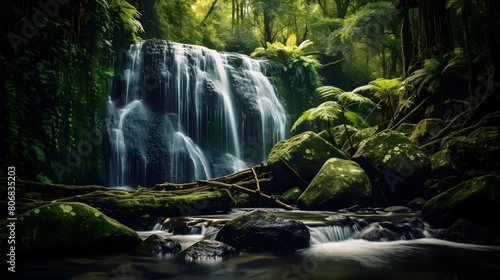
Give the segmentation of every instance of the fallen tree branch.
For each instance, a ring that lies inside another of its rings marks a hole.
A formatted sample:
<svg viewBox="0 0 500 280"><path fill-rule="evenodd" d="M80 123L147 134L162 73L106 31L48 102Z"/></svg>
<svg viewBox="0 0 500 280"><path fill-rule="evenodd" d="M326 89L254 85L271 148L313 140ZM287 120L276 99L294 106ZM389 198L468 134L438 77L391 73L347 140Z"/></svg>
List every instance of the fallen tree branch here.
<svg viewBox="0 0 500 280"><path fill-rule="evenodd" d="M287 210L296 210L297 208L284 203L277 198L273 195L268 195L256 190L249 189L236 184L227 184L222 182L205 180L199 180L196 182L200 182L205 184L212 185L225 188L230 189L230 190L235 189L245 193L258 195L264 198L271 200L282 207L283 208Z"/></svg>
<svg viewBox="0 0 500 280"><path fill-rule="evenodd" d="M251 167L251 170L254 176L257 189L256 192L259 193L261 192L260 187L259 180L257 175L253 167Z"/></svg>

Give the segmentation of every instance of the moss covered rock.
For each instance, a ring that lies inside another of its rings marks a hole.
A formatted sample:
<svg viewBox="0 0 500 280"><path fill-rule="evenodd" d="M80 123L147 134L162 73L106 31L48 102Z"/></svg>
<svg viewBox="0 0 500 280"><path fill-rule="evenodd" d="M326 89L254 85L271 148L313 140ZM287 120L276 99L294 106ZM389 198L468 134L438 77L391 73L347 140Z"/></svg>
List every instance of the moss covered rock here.
<svg viewBox="0 0 500 280"><path fill-rule="evenodd" d="M283 220L268 212L261 210L254 210L254 211L241 215L227 222L216 235L216 240L229 244L239 250L258 251L272 251L288 249L294 249L308 247L310 242L310 233L308 228L301 222L293 220Z"/></svg>
<svg viewBox="0 0 500 280"><path fill-rule="evenodd" d="M455 221L461 218L465 218L477 224L491 228L500 233L500 176L486 175L468 180L445 192L429 200L424 206L421 212L422 217L433 225L440 227L445 227L449 226Z"/></svg>
<svg viewBox="0 0 500 280"><path fill-rule="evenodd" d="M390 130L386 130L366 139L360 143L358 150L352 158L362 166L369 175L373 186L375 182L384 193L385 197L393 197L407 199L412 199L418 196L423 187L423 184L430 174L431 166L429 158L410 140L401 133Z"/></svg>
<svg viewBox="0 0 500 280"><path fill-rule="evenodd" d="M500 126L487 126L485 127L481 127L467 135L463 136L450 136L443 139L441 143L441 149L448 149L456 153L463 161L467 168L478 170L486 170L494 168L498 169L498 160L500 157Z"/></svg>
<svg viewBox="0 0 500 280"><path fill-rule="evenodd" d="M434 154L430 157L431 163L431 176L434 178L444 178L450 176L462 175L464 171L464 167L458 156L452 151L448 149L444 149Z"/></svg>
<svg viewBox="0 0 500 280"><path fill-rule="evenodd" d="M441 130L447 126L444 120L436 118L427 118L422 120L417 124L410 137L410 139L416 144L420 146L428 142L430 138L434 137Z"/></svg>
<svg viewBox="0 0 500 280"><path fill-rule="evenodd" d="M278 142L272 149L268 158L268 163L276 180L272 186L281 191L285 191L291 185L296 185L298 179L289 168L290 167L298 173L303 180L310 182L328 159L334 157L345 159L346 155L340 150L333 146L327 141L314 132L308 131L292 137L292 138Z"/></svg>
<svg viewBox="0 0 500 280"><path fill-rule="evenodd" d="M40 254L46 255L51 254L59 255L64 254L76 254L114 251L133 250L142 240L135 231L108 217L98 210L85 204L84 203L52 203L29 211L19 216L16 225L16 236L17 234L16 244L20 251L29 253L33 255Z"/></svg>
<svg viewBox="0 0 500 280"><path fill-rule="evenodd" d="M321 169L304 192L299 198L297 204L300 209L323 210L337 210L346 207L358 204L362 204L367 201L371 194L371 184L369 179L364 170L354 161L332 158L325 162Z"/></svg>

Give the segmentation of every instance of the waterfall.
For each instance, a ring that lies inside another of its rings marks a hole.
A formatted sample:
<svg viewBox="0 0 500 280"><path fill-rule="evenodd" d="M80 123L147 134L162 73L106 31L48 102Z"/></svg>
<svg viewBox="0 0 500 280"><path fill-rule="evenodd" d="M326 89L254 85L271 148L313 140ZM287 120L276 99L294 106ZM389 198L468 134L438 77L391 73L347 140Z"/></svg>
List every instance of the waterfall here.
<svg viewBox="0 0 500 280"><path fill-rule="evenodd" d="M275 143L286 138L289 122L278 92L266 74L269 64L263 60L256 60L244 55L232 53L221 53L204 47L182 44L161 40L148 40L135 43L117 60L123 69L113 78L108 105L107 125L110 143L109 186L131 186L142 185L149 186L163 182L183 183L225 175L265 161L270 150Z"/></svg>

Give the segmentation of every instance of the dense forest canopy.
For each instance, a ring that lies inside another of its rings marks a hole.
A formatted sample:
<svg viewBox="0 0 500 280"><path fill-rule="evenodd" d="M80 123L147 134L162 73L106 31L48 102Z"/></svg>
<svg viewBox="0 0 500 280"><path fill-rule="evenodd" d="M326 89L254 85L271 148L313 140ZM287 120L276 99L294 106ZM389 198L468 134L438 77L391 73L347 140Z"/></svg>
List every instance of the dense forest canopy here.
<svg viewBox="0 0 500 280"><path fill-rule="evenodd" d="M450 121L465 111L470 111L467 120L477 118L493 110L498 104L498 93L492 94L500 81L500 37L499 0L408 0L385 1L365 0L79 0L2 0L0 15L1 111L2 146L4 153L1 159L2 166L16 165L23 177L43 181L104 182L106 168L103 160L108 150L102 143L105 131L103 126L109 78L115 74L113 61L133 40L158 38L189 44L201 45L221 51L237 52L270 59L276 67L274 75L277 86L282 88L283 98L296 113L292 114L296 119L303 111L327 101L315 91L319 86L334 86L347 92L352 90L372 99L382 111L374 115L359 109L357 113L373 125L378 124L382 127L393 127L404 121L415 122L424 117L439 117ZM2 167L0 175L7 169Z"/></svg>

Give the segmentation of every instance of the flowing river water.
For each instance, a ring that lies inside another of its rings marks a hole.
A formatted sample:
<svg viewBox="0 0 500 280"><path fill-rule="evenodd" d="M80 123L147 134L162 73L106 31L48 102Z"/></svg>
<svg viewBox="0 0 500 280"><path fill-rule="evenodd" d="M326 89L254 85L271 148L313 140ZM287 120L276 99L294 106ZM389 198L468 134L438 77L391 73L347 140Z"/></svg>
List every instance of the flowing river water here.
<svg viewBox="0 0 500 280"><path fill-rule="evenodd" d="M73 279L77 280L92 279L132 280L149 279L290 279L434 279L500 279L500 246L464 244L437 239L432 237L435 230L420 221L418 213L397 214L393 213L376 213L355 215L333 212L301 211L286 211L274 209L266 209L281 218L300 220L309 227L311 235L311 245L306 249L272 252L245 252L227 259L195 261L187 261L171 255L155 255L121 254L77 257L62 259L29 261L21 263L16 274L16 279ZM219 215L188 217L181 218L188 227L181 230L184 234L176 234L177 230L168 227L175 218L170 218L166 223L153 226L151 231L138 232L141 237L145 238L152 234L157 234L180 241L183 250L201 239L214 239L220 226L229 219L249 210L235 209L232 213ZM361 239L364 235L380 228L388 223L408 229L400 240L388 241L382 239L371 241Z"/></svg>

